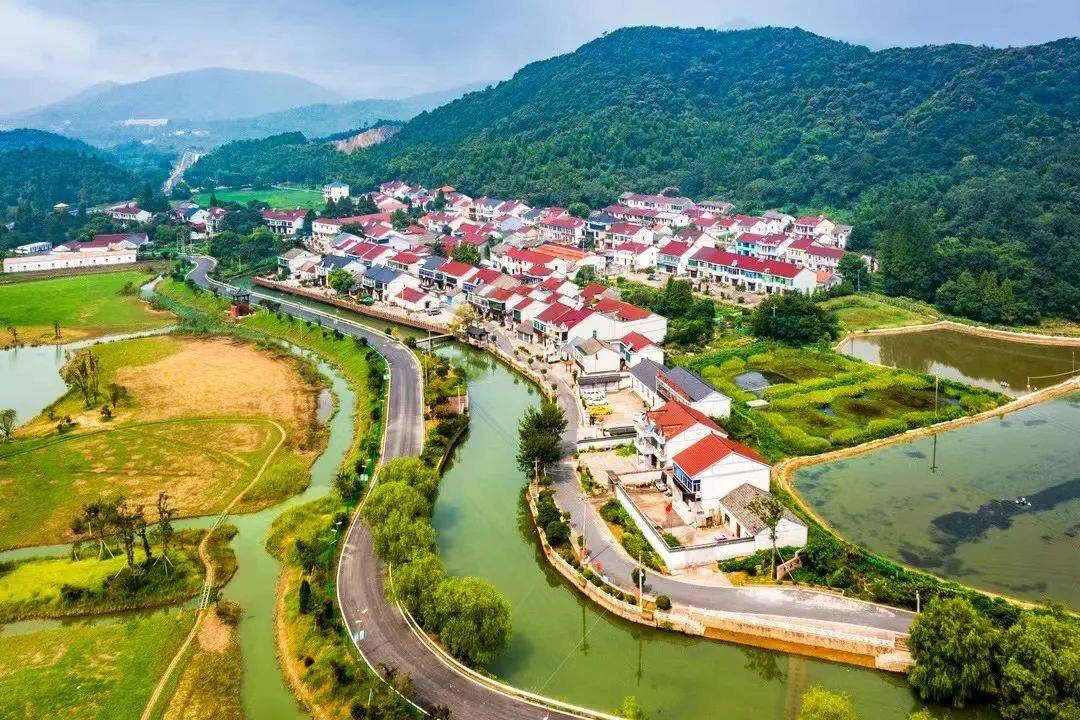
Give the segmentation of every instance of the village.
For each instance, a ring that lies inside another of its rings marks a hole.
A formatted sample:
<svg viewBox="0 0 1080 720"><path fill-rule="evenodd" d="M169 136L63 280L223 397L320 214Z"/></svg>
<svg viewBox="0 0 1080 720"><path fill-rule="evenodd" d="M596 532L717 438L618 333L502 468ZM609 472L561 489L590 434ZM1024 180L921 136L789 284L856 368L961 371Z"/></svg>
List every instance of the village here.
<svg viewBox="0 0 1080 720"><path fill-rule="evenodd" d="M693 371L664 365L668 318L622 300L618 289L603 281L622 276L656 288L671 277L689 281L696 292L751 306L769 294L827 289L843 280L837 269L852 229L820 215L795 217L775 210L756 216L735 213L732 204L664 194L621 193L617 202L580 218L562 207L533 208L521 201L469 196L448 185L434 189L397 180L355 197L347 183L324 185L323 198L333 217L303 208L261 210L262 224L291 248L277 256L276 271L256 281L283 290L349 300L394 318L445 330L455 328L475 341L492 343L514 357L536 358L552 378L560 377L574 390L588 424L578 431L584 471L612 492L672 573L768 548L774 531L781 546L802 547L808 528L789 511L770 529L752 509L769 490L770 464L752 449L729 438L723 426L731 411L731 399ZM135 231L50 247L22 247L4 261L4 272L42 271L134 262L148 235ZM220 233L226 208L183 202L172 208L170 221L186 224L194 242ZM130 201L96 210L135 229L153 216ZM376 212L349 214L361 199Z"/></svg>
<svg viewBox="0 0 1080 720"><path fill-rule="evenodd" d="M256 281L278 289L352 301L388 317L461 332L476 342L491 343L511 356L539 360L547 377L560 378L575 391L587 424L577 430L584 471L614 494L671 573L716 566L716 562L769 548L774 530L780 545L800 548L807 540L807 527L788 510L772 529L752 510L769 491L771 465L753 449L730 439L723 426L731 411L731 399L692 370L664 365L668 318L621 300L619 291L602 280L620 276L658 287L670 277L688 280L696 291L752 305L771 293L815 291L841 282L837 267L852 229L820 216L793 217L773 210L759 216L733 214L730 203L626 192L614 203L581 219L561 207L532 208L520 201L485 197L474 199L446 185L435 190L395 180L366 195L378 212L337 217L311 216L306 209L265 209L261 216L267 228L285 238L304 238L278 257L276 274ZM221 209L184 206L175 209L201 235L213 234ZM346 183L331 183L322 189L329 208L355 202Z"/></svg>

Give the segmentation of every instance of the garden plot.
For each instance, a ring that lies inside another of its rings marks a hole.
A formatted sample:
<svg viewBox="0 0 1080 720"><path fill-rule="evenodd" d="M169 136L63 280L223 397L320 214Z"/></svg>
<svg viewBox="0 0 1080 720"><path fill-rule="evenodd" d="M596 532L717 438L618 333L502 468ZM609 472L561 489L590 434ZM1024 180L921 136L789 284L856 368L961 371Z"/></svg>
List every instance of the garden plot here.
<svg viewBox="0 0 1080 720"><path fill-rule="evenodd" d="M987 410L1008 401L1001 393L973 388L959 383L943 381L936 388L934 378L913 372L871 365L825 348L795 348L759 343L752 346L696 358L691 364L707 380L736 400L736 419L730 423L732 434L750 443L774 460L789 455L814 454L900 433L909 429ZM769 405L751 412L742 404L761 397Z"/></svg>

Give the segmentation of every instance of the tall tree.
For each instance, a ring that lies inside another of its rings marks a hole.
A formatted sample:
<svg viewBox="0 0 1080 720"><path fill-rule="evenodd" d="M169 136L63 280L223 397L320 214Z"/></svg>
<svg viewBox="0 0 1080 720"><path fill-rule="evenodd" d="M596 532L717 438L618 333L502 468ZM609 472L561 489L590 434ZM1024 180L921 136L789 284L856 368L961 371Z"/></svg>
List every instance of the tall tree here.
<svg viewBox="0 0 1080 720"><path fill-rule="evenodd" d="M839 337L839 324L835 314L801 293L770 294L754 311L751 318L751 328L754 335L796 345L808 344Z"/></svg>
<svg viewBox="0 0 1080 720"><path fill-rule="evenodd" d="M923 215L911 207L901 211L888 225L878 241L878 255L882 288L888 295L905 295L924 300L932 300L936 281L935 239Z"/></svg>
<svg viewBox="0 0 1080 720"><path fill-rule="evenodd" d="M770 577L775 578L776 572L777 528L783 517L784 508L782 503L771 493L767 493L752 500L746 505L748 510L758 516L769 531L771 543L771 570Z"/></svg>
<svg viewBox="0 0 1080 720"><path fill-rule="evenodd" d="M15 409L11 408L0 410L0 432L4 435L5 442L11 439L16 423L17 414Z"/></svg>
<svg viewBox="0 0 1080 720"><path fill-rule="evenodd" d="M909 646L916 663L909 675L909 681L924 700L951 704L958 709L997 690L994 658L1001 632L965 598L937 597L931 601L923 612L917 616L910 633Z"/></svg>
<svg viewBox="0 0 1080 720"><path fill-rule="evenodd" d="M1043 614L1026 612L1004 633L999 661L1001 668L999 711L1005 720L1073 720L1080 716L1080 632L1074 619L1059 613Z"/></svg>

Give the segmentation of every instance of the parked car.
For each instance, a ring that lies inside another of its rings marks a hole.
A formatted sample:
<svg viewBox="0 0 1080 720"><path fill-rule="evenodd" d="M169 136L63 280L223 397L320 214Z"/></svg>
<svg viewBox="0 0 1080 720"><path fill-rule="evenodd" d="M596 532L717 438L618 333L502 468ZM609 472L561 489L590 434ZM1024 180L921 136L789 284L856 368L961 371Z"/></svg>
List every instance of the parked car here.
<svg viewBox="0 0 1080 720"><path fill-rule="evenodd" d="M441 312L441 308L437 307L429 307L427 310L427 314L434 316L435 315L439 315Z"/></svg>

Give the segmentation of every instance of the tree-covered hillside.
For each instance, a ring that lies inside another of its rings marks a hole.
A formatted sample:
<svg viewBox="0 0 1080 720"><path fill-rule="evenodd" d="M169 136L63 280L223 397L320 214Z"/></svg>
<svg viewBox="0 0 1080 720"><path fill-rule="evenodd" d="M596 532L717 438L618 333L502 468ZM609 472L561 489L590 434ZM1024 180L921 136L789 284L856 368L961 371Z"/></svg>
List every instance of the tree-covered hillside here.
<svg viewBox="0 0 1080 720"><path fill-rule="evenodd" d="M119 166L103 153L75 140L35 130L0 131L0 217L19 203L27 203L41 210L49 209L57 202L94 204L133 197L141 182L132 172Z"/></svg>
<svg viewBox="0 0 1080 720"><path fill-rule="evenodd" d="M776 206L792 211L823 210L857 224L856 245L871 247L903 207L914 207L929 223L927 242L958 237L910 292L932 300L937 286L968 268L976 277L987 271L1009 280L1033 309L1076 317L1080 314L1080 252L1074 241L1080 209L1080 40L1068 39L1033 47L1002 49L956 45L876 51L785 28L733 31L633 28L612 32L568 54L526 66L511 79L412 119L392 141L349 156L293 136L229 145L206 157L188 175L192 182L349 181L361 187L395 176L430 183L448 182L470 192L520 197L535 202L606 204L625 188L654 191L673 184L693 197L722 196L751 211Z"/></svg>

